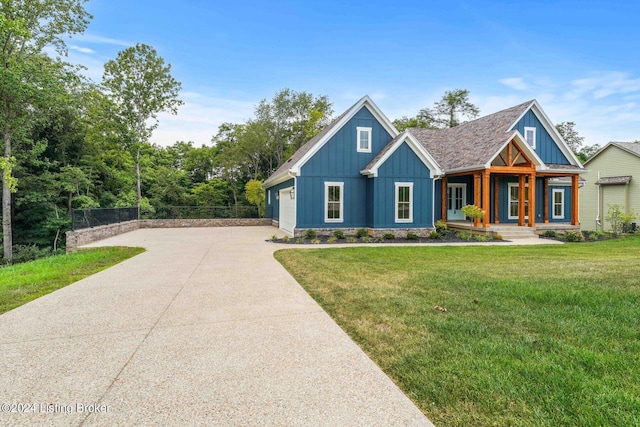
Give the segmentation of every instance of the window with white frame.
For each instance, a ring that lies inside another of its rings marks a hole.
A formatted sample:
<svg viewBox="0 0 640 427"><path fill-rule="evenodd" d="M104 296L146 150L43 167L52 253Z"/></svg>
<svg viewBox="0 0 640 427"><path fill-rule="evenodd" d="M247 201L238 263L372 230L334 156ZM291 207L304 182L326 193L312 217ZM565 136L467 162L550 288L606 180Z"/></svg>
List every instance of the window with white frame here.
<svg viewBox="0 0 640 427"><path fill-rule="evenodd" d="M361 152L370 153L371 151L371 144L372 128L368 127L357 127L357 152Z"/></svg>
<svg viewBox="0 0 640 427"><path fill-rule="evenodd" d="M535 148L536 146L536 128L534 127L525 127L524 130L524 136L526 141L531 147Z"/></svg>
<svg viewBox="0 0 640 427"><path fill-rule="evenodd" d="M344 182L325 182L325 222L343 222L344 218L344 213L343 209L344 203Z"/></svg>
<svg viewBox="0 0 640 427"><path fill-rule="evenodd" d="M552 218L555 219L564 219L564 189L553 189L552 192L553 205Z"/></svg>
<svg viewBox="0 0 640 427"><path fill-rule="evenodd" d="M397 182L395 185L395 222L412 222L413 218L413 183L401 182Z"/></svg>

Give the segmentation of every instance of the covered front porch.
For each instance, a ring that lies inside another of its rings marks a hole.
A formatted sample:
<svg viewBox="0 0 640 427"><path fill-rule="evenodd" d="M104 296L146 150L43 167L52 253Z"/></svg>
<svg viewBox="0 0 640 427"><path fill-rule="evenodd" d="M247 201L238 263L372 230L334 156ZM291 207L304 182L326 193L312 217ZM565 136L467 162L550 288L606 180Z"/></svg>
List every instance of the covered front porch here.
<svg viewBox="0 0 640 427"><path fill-rule="evenodd" d="M528 227L534 230L553 228L558 229L579 229L578 208L579 173L575 168L562 165L545 165L520 143L514 139L506 145L487 168L445 174L441 181L441 218L455 228L489 229L504 226ZM461 210L468 203L479 207L485 213L483 219L476 219L473 224L467 221Z"/></svg>

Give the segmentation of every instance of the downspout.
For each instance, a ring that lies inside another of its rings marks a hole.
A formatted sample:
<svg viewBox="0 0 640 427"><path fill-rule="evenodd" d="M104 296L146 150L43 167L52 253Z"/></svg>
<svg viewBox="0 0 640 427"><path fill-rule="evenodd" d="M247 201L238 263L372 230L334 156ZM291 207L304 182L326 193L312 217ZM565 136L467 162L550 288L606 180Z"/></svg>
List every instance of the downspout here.
<svg viewBox="0 0 640 427"><path fill-rule="evenodd" d="M298 211L297 207L298 203L298 199L299 193L298 195L297 180L297 174L291 172L291 168L287 171L287 175L292 178L293 178L294 182L294 186L293 187L295 196L294 205L294 212L295 223L292 229L292 232L293 236L291 237L295 237L295 231L297 224L297 219Z"/></svg>
<svg viewBox="0 0 640 427"><path fill-rule="evenodd" d="M600 213L601 209L600 202L600 194L602 187L599 183L598 187L597 198L597 215L595 220L596 222L596 229L597 231L598 227L602 225L601 222ZM600 178L600 171L598 171L598 182Z"/></svg>
<svg viewBox="0 0 640 427"><path fill-rule="evenodd" d="M435 188L436 182L438 179L442 179L442 175L435 175L433 179L432 180L432 204L431 202L432 208L432 227L430 228L435 228L435 224L434 226L435 220Z"/></svg>

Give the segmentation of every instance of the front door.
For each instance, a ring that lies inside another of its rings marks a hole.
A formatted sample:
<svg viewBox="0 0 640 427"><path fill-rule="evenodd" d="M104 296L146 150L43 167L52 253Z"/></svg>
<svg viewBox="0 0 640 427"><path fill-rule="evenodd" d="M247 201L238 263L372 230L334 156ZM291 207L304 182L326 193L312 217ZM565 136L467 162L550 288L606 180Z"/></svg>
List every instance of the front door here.
<svg viewBox="0 0 640 427"><path fill-rule="evenodd" d="M509 202L508 219L513 219L517 220L519 215L519 183L509 183L508 187L509 191ZM528 219L529 203L529 193L528 182L525 186L525 193L524 197L525 207L525 219Z"/></svg>
<svg viewBox="0 0 640 427"><path fill-rule="evenodd" d="M447 220L464 220L465 216L461 209L465 205L466 195L466 184L448 184L447 189Z"/></svg>

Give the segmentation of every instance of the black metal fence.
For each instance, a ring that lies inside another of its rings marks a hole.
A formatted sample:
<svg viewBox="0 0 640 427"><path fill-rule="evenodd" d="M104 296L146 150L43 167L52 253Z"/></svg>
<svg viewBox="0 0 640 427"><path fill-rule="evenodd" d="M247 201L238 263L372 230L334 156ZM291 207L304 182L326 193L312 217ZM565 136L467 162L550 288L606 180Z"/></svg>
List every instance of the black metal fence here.
<svg viewBox="0 0 640 427"><path fill-rule="evenodd" d="M163 206L161 207L155 207L150 210L143 209L141 213L141 219L195 219L242 218L261 218L257 206Z"/></svg>
<svg viewBox="0 0 640 427"><path fill-rule="evenodd" d="M138 219L138 209L135 207L131 208L106 208L84 209L72 209L72 229L76 230L117 223L134 220Z"/></svg>
<svg viewBox="0 0 640 427"><path fill-rule="evenodd" d="M160 206L162 207L142 208L140 214L140 219L189 219L246 218L261 218L257 206ZM118 223L138 219L138 208L109 208L87 209L76 209L72 210L72 229L76 230L110 224Z"/></svg>

